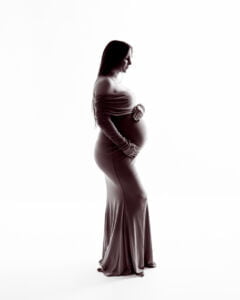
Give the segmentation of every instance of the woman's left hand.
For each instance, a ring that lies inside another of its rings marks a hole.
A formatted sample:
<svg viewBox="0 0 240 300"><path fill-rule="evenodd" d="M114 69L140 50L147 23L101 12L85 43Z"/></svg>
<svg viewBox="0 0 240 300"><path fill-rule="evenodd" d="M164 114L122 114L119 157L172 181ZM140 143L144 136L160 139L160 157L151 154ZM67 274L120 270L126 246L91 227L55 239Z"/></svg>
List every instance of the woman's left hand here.
<svg viewBox="0 0 240 300"><path fill-rule="evenodd" d="M139 121L142 117L145 111L145 109L143 105L141 104L139 104L135 106L134 107L132 111L132 116L135 121Z"/></svg>

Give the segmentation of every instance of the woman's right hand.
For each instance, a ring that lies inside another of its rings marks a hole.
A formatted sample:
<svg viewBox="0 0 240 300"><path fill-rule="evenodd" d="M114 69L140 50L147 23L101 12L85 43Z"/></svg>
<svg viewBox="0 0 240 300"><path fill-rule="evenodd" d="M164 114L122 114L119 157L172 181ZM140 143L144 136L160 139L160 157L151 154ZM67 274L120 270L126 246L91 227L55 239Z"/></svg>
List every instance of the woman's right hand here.
<svg viewBox="0 0 240 300"><path fill-rule="evenodd" d="M132 117L135 121L139 121L142 117L145 111L145 107L141 104L137 104L137 105L133 107L132 112Z"/></svg>
<svg viewBox="0 0 240 300"><path fill-rule="evenodd" d="M139 148L136 144L129 142L129 145L127 149L123 150L123 153L131 158L134 158L138 153L140 149Z"/></svg>

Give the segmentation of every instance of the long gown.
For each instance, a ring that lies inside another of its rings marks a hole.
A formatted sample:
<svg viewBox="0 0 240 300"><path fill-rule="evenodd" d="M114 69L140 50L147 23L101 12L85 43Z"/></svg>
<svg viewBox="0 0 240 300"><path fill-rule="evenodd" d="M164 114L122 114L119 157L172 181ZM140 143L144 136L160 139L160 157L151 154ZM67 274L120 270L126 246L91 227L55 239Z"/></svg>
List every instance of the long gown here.
<svg viewBox="0 0 240 300"><path fill-rule="evenodd" d="M121 151L120 144L125 138L141 148L144 144L146 139L146 128L143 118L136 122L132 116L133 102L130 101L124 115L115 115L106 114L111 117L107 119L105 114L98 113L97 122L101 130L100 131L95 146L94 154L95 160L100 169L104 172L105 176L107 195L105 214L104 232L102 253L102 257L99 261L101 271L107 276L114 276L134 274L143 276L144 267L155 267L156 265L153 261L153 256L149 214L147 198L146 192L143 187L134 165L136 157L131 158ZM131 101L131 97L127 93L127 99Z"/></svg>

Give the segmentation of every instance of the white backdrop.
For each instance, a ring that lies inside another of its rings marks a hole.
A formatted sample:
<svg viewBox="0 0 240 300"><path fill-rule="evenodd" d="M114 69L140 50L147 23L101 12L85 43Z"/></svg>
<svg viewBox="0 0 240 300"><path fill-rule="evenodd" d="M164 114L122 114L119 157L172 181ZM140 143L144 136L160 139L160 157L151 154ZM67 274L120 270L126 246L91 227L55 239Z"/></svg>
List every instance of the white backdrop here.
<svg viewBox="0 0 240 300"><path fill-rule="evenodd" d="M240 19L240 5L238 1L229 0L218 1L210 0L193 1L87 0L54 0L31 1L1 0L0 5L0 174L0 231L1 235L0 260L1 293L3 299L77 299L81 296L88 300L98 296L102 299L112 299L112 292L116 293L115 298L134 295L142 299L156 299L156 295L165 299L213 299L239 299L240 293L239 257L240 245L239 235L240 165L239 117L240 43L239 37ZM98 69L103 48L112 39L124 40L133 46L133 64L122 78L123 82L133 91L139 103L143 103L146 109L145 117L148 139L136 163L148 196L155 258L158 268L147 272L143 279L106 278L96 271L102 250L103 227L106 196L104 175L95 163L93 153L99 128L95 128L91 107L92 90Z"/></svg>

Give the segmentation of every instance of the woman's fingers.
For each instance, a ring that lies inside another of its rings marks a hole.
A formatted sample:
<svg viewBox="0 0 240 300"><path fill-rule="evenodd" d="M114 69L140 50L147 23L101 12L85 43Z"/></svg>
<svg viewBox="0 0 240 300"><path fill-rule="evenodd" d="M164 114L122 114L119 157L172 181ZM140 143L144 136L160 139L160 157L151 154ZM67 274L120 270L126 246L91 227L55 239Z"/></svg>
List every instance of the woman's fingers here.
<svg viewBox="0 0 240 300"><path fill-rule="evenodd" d="M133 158L137 155L139 151L139 147L135 144L131 142L130 142L129 146L126 150L122 151L128 156L132 158Z"/></svg>
<svg viewBox="0 0 240 300"><path fill-rule="evenodd" d="M143 106L140 104L139 104L135 106L132 111L132 116L135 121L139 121L140 119L143 115L145 110Z"/></svg>
<svg viewBox="0 0 240 300"><path fill-rule="evenodd" d="M138 111L134 113L133 116L134 120L139 120L143 115L144 114L140 111Z"/></svg>

